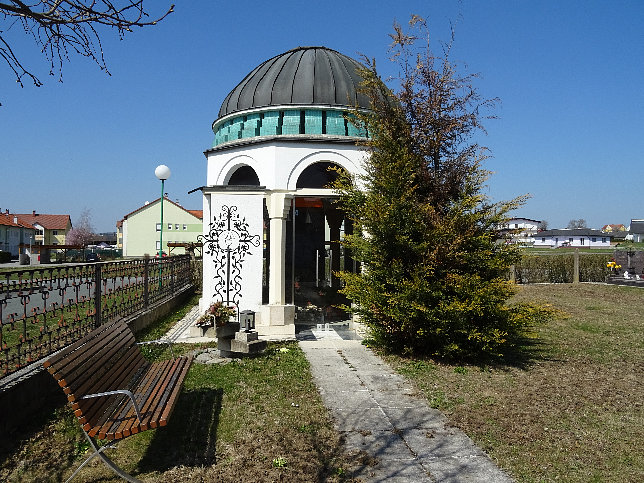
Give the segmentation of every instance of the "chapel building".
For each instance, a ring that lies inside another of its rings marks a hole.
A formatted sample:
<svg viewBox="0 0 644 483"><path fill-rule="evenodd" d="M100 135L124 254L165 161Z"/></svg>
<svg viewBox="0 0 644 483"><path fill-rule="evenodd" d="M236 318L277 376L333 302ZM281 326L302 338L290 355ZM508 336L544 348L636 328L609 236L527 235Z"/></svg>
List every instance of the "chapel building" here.
<svg viewBox="0 0 644 483"><path fill-rule="evenodd" d="M333 274L339 270L356 271L356 263L340 243L345 233L352 232L351 222L336 205L337 195L329 186L341 170L353 175L362 174L362 161L367 152L357 142L367 137L367 133L355 126L350 120L351 112L369 109L369 98L358 92L361 63L326 47L299 47L269 59L252 70L226 97L213 124L214 140L212 147L205 152L207 160L207 184L201 188L203 195L203 311L211 303L219 300L236 307L238 311L250 310L256 313L256 327L260 336L277 339L294 337L296 322L315 313L322 320L342 320L347 315L335 307L344 300L339 292L340 280Z"/></svg>

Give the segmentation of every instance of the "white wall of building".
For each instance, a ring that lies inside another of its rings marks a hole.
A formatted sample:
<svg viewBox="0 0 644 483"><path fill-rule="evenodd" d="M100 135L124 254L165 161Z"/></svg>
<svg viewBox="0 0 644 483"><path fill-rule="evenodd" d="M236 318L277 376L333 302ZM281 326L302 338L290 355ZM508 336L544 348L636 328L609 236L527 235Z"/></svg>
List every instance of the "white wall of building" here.
<svg viewBox="0 0 644 483"><path fill-rule="evenodd" d="M362 173L362 161L365 155L365 151L354 144L336 144L308 142L295 143L291 142L275 141L248 146L242 146L219 151L208 152L207 181L207 186L226 185L233 173L241 166L249 166L253 168L259 179L260 184L270 190L295 190L298 177L307 167L317 162L331 162L341 166L350 173Z"/></svg>
<svg viewBox="0 0 644 483"><path fill-rule="evenodd" d="M589 236L571 235L551 235L541 236L537 234L534 239L534 247L555 248L566 246L580 248L610 248L610 237L606 236L597 236L593 235Z"/></svg>

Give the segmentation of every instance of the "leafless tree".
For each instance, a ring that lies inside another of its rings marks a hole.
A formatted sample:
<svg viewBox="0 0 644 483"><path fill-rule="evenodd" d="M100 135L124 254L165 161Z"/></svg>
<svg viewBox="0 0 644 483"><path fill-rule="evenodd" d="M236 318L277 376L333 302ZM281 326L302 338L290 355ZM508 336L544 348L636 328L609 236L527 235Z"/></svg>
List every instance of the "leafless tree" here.
<svg viewBox="0 0 644 483"><path fill-rule="evenodd" d="M99 29L105 27L116 29L120 39L134 28L154 25L172 12L175 5L171 5L165 13L153 19L144 8L144 0L14 0L6 1L0 0L0 56L14 73L17 82L23 87L23 79L28 78L37 86L43 85L41 80L24 65L18 54L11 46L6 34L12 29L19 29L33 38L50 65L50 75L57 75L62 81L62 66L65 61L69 61L70 52L90 58L103 70L109 74L105 61Z"/></svg>
<svg viewBox="0 0 644 483"><path fill-rule="evenodd" d="M570 229L587 228L587 224L585 219L571 219L568 223L567 228Z"/></svg>

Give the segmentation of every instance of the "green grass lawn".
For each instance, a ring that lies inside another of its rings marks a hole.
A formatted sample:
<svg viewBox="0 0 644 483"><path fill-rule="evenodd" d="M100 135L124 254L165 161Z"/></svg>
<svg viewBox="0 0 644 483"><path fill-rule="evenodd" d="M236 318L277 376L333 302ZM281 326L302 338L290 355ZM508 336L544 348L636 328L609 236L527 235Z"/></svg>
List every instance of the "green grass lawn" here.
<svg viewBox="0 0 644 483"><path fill-rule="evenodd" d="M443 411L470 436L519 482L573 481L644 482L644 387L641 382L644 371L644 290L629 287L560 284L521 287L516 300L535 300L552 304L568 315L537 328L539 337L526 346L525 355L506 365L469 365L387 356L387 360L418 387L431 405ZM335 431L313 383L306 360L296 343L271 344L265 355L221 365L193 364L168 427L145 432L125 440L109 456L143 481L341 481L356 462L342 452L341 438ZM43 415L23 432L24 439L0 448L0 481L56 481L68 476L81 461L86 445L73 415L65 408L55 408ZM101 463L93 463L82 472L78 481L118 481ZM186 308L140 335L140 340L159 337L191 307ZM150 358L168 357L167 349L145 346ZM196 346L181 346L179 352L195 351Z"/></svg>
<svg viewBox="0 0 644 483"><path fill-rule="evenodd" d="M257 358L236 360L225 365L193 363L176 407L167 427L141 433L124 440L107 454L118 464L137 478L148 481L332 481L339 479L351 462L342 454L340 438L335 431L313 383L306 358L295 342L270 344L265 354ZM63 406L43 415L33 428L26 428L25 439L0 450L0 481L59 481L68 477L80 463L87 446L73 414ZM83 469L76 481L120 481L102 463L95 461ZM142 340L154 339L161 335L192 306L193 300L184 309L136 337ZM142 346L151 359L169 357L169 351L164 347ZM175 354L198 350L199 346L175 345Z"/></svg>
<svg viewBox="0 0 644 483"><path fill-rule="evenodd" d="M548 302L569 315L537 328L539 338L526 350L532 355L506 366L459 365L435 361L386 357L398 370L412 380L433 406L445 412L454 424L462 429L519 482L563 481L570 482L644 482L644 384L644 290L636 288L580 284L522 286L516 299Z"/></svg>

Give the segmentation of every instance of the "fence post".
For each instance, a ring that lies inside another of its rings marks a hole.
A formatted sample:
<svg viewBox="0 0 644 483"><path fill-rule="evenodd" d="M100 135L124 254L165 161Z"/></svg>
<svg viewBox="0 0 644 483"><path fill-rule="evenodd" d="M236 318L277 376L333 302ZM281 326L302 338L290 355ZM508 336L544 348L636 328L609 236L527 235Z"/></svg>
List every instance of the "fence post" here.
<svg viewBox="0 0 644 483"><path fill-rule="evenodd" d="M95 290L94 298L95 306L95 328L99 327L102 323L102 292L101 285L102 281L101 270L101 265L97 263L94 264L95 272L94 276Z"/></svg>
<svg viewBox="0 0 644 483"><path fill-rule="evenodd" d="M574 254L574 259L573 280L573 284L578 284L580 281L579 255L579 250L580 249L576 248Z"/></svg>
<svg viewBox="0 0 644 483"><path fill-rule="evenodd" d="M143 276L144 292L144 310L148 311L149 303L149 266L150 258L149 254L144 254L144 272Z"/></svg>
<svg viewBox="0 0 644 483"><path fill-rule="evenodd" d="M170 269L171 277L170 283L171 293L174 294L175 292L175 279L177 262L173 261Z"/></svg>

